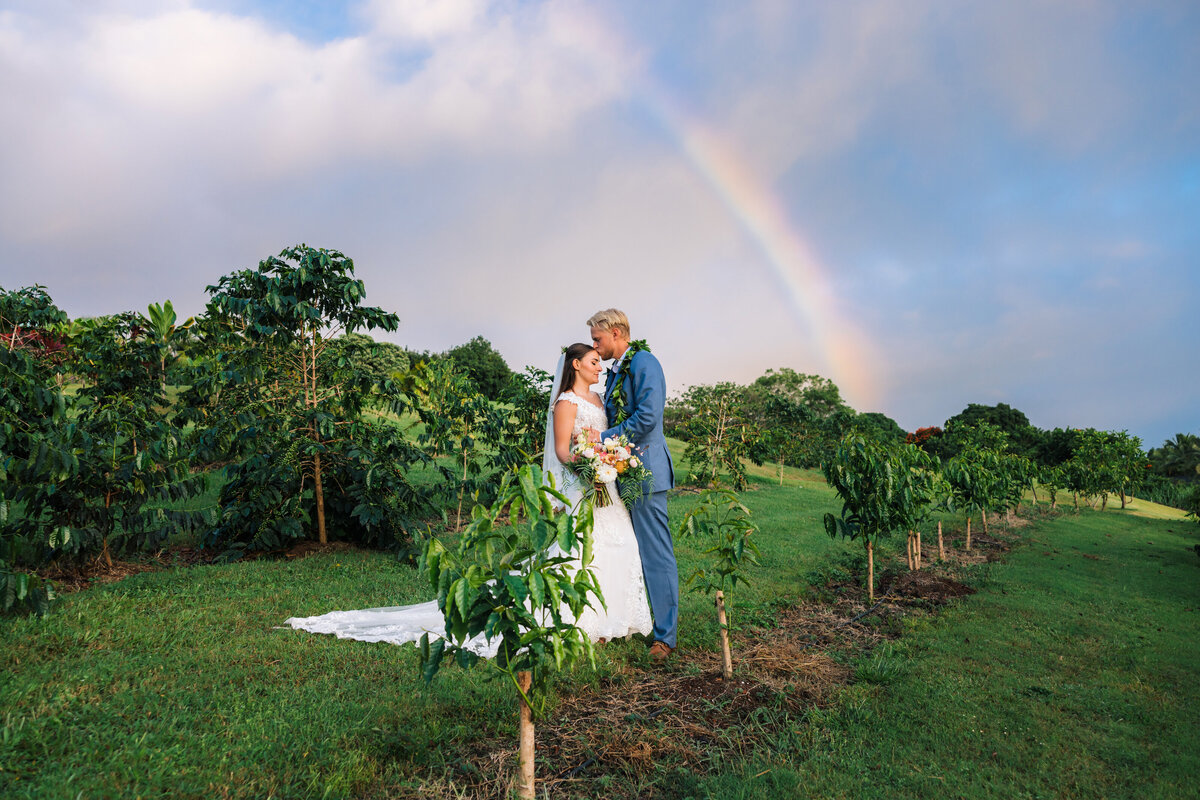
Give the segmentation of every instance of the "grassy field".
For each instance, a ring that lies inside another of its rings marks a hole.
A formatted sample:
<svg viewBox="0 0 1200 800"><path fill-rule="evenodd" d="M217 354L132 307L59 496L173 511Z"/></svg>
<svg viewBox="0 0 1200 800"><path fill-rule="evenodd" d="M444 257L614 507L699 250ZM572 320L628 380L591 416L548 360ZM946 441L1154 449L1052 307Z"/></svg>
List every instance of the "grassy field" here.
<svg viewBox="0 0 1200 800"><path fill-rule="evenodd" d="M1200 527L1136 501L1130 509L1044 516L1007 533L1017 544L1002 560L961 565L954 574L979 591L934 613L876 616L863 620L885 642L871 650L832 651L848 679L815 702L791 702L781 695L743 719L764 734L747 739L717 734L708 758L699 766L669 752L648 760L605 758L556 786L554 796L603 797L1189 797L1200 780L1199 664ZM49 618L0 621L0 796L7 798L454 797L495 789L487 754L516 752L513 692L481 666L467 672L449 667L428 686L418 678L415 648L350 642L278 628L286 616L421 601L430 594L412 569L383 554L346 549L307 556L146 573L65 596ZM782 488L764 468L744 497L761 526L762 563L738 601L738 618L746 628L734 658L790 619L836 601L863 561L857 544L829 541L819 519L837 500L816 473L787 470ZM641 643L619 642L599 649L598 666L560 680L547 708L546 731L594 698L634 691L663 674L677 682L704 677L716 640L710 599L687 594L681 610L681 651L666 671L649 666ZM902 571L902 538L880 548L882 581ZM539 753L539 775L555 775L580 764L548 749ZM683 492L670 501L674 522L696 501ZM679 547L682 575L699 563L695 548ZM670 734L670 711L645 724Z"/></svg>

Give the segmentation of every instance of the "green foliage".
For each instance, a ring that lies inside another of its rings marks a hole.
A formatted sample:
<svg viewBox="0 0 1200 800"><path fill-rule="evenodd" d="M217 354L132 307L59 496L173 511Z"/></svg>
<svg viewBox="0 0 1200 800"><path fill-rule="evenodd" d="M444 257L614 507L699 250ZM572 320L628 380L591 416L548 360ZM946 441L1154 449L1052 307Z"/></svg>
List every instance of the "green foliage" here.
<svg viewBox="0 0 1200 800"><path fill-rule="evenodd" d="M352 335L361 328L396 330L397 315L361 304L367 294L362 281L355 278L353 261L339 252L299 245L261 262L256 269L233 272L208 289L212 298L197 332L204 351L196 363L183 417L197 425L194 447L198 458L225 461L228 480L221 493L221 518L208 540L231 550L276 549L309 534L314 521L320 542L332 537L397 548L405 548L418 515L429 510L426 496L407 479L408 469L429 459L392 425L367 421L363 413L373 404L399 416L411 405L415 379L393 368L401 363L396 353Z"/></svg>
<svg viewBox="0 0 1200 800"><path fill-rule="evenodd" d="M914 445L880 440L853 430L844 436L833 456L824 466L825 477L841 498L844 507L839 518L828 512L824 517L825 530L831 538L863 539L870 543L896 530L911 528L926 513L925 509L937 501L940 490L933 459Z"/></svg>
<svg viewBox="0 0 1200 800"><path fill-rule="evenodd" d="M749 456L757 465L773 461L777 466L777 473L781 483L784 465L798 466L816 464L813 444L821 428L820 421L806 405L784 394L768 394L765 399L750 411L755 421L755 426L759 433L749 449Z"/></svg>
<svg viewBox="0 0 1200 800"><path fill-rule="evenodd" d="M162 304L151 304L147 310L147 316L142 318L146 331L146 336L158 355L160 387L165 391L169 366L178 359L190 336L190 329L195 323L194 317L178 324L178 318L171 301L167 300Z"/></svg>
<svg viewBox="0 0 1200 800"><path fill-rule="evenodd" d="M830 380L821 376L799 373L787 367L777 370L769 369L751 385L753 392L757 397L773 396L786 398L805 407L813 417L821 419L827 418L839 411L849 410L841 397L839 388Z"/></svg>
<svg viewBox="0 0 1200 800"><path fill-rule="evenodd" d="M1001 507L1005 495L1004 468L1001 453L991 448L972 446L964 449L946 463L944 474L951 488L953 505L956 509L965 511L968 517L975 513L983 514Z"/></svg>
<svg viewBox="0 0 1200 800"><path fill-rule="evenodd" d="M1162 475L1200 480L1200 435L1181 433L1177 433L1173 438L1165 441L1162 446L1149 450L1149 458L1155 472Z"/></svg>
<svg viewBox="0 0 1200 800"><path fill-rule="evenodd" d="M1141 443L1139 437L1132 437L1126 432L1097 431L1091 428L1078 431L1074 456L1063 466L1067 487L1078 497L1090 498L1099 495L1102 500L1102 507L1107 504L1108 495L1116 493L1129 493L1136 490L1145 479L1146 458L1141 449Z"/></svg>
<svg viewBox="0 0 1200 800"><path fill-rule="evenodd" d="M959 426L979 427L985 425L995 428L1004 433L1010 450L1019 455L1031 457L1040 443L1041 435L1037 428L1032 426L1024 413L1004 403L999 403L993 406L971 403L963 411L947 420L944 427L949 431L952 427ZM942 455L946 457L955 454L956 450Z"/></svg>
<svg viewBox="0 0 1200 800"><path fill-rule="evenodd" d="M594 648L585 633L573 624L586 607L603 600L590 565L591 559L592 508L586 503L575 516L566 508L567 500L546 478L540 467L528 466L503 476L496 501L489 507L474 506L472 520L455 549L450 551L435 537L425 543L420 568L434 591L446 619L445 636L431 639L427 633L421 642L421 670L427 682L433 678L446 657L453 655L460 666L470 666L479 658L464 646L468 640L482 634L490 641L498 641L497 656L488 662L516 682L516 672L531 672L534 692L540 695L551 673L569 668L585 657L594 664Z"/></svg>
<svg viewBox="0 0 1200 800"><path fill-rule="evenodd" d="M684 459L693 467L693 476L698 480L717 487L720 482L720 470L727 472L735 489L745 489L747 482L743 459L751 457L761 432L750 413L745 389L733 383L723 382L715 385L699 385L691 387L673 403L680 421L677 428L677 434L687 442Z"/></svg>
<svg viewBox="0 0 1200 800"><path fill-rule="evenodd" d="M323 382L328 383L335 374L351 370L356 371L375 384L406 374L411 366L405 350L394 343L376 341L366 334L348 332L328 341L328 348L321 366L331 374Z"/></svg>
<svg viewBox="0 0 1200 800"><path fill-rule="evenodd" d="M480 393L489 398L497 399L501 397L509 386L513 373L503 358L487 339L482 336L476 336L468 342L446 351L442 356L452 361L469 376L476 385Z"/></svg>
<svg viewBox="0 0 1200 800"><path fill-rule="evenodd" d="M880 412L869 412L856 415L853 422L854 426L869 433L877 438L904 441L906 437L906 433L895 420Z"/></svg>
<svg viewBox="0 0 1200 800"><path fill-rule="evenodd" d="M532 367L526 367L525 371L513 375L502 398L506 408L499 409L498 426L490 431L489 443L495 450L494 462L499 469L508 470L528 464L540 463L543 453L546 419L553 376L546 371Z"/></svg>
<svg viewBox="0 0 1200 800"><path fill-rule="evenodd" d="M677 531L681 539L697 540L709 562L708 568L699 565L686 580L693 592L707 593L721 591L728 595L729 627L732 628L733 599L738 583L749 584L744 568L758 563L759 549L750 536L759 529L750 518L750 510L742 503L734 492L726 490L707 490L701 493L697 506L685 515Z"/></svg>

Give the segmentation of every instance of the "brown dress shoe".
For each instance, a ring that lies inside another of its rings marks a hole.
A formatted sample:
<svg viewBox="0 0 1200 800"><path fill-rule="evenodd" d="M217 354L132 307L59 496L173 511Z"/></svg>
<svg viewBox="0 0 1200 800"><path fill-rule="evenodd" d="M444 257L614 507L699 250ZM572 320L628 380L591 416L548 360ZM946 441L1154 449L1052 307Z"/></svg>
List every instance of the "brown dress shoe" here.
<svg viewBox="0 0 1200 800"><path fill-rule="evenodd" d="M649 655L652 660L659 663L664 663L672 654L675 649L660 641L655 641L652 645L649 651Z"/></svg>

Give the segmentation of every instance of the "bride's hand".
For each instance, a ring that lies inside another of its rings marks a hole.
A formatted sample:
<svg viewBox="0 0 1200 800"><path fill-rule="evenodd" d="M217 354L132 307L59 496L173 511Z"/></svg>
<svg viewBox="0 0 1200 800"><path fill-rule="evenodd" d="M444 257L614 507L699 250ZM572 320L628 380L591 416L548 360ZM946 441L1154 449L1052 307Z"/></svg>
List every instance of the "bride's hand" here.
<svg viewBox="0 0 1200 800"><path fill-rule="evenodd" d="M588 441L593 443L601 441L600 432L593 428L589 427L584 429L587 435Z"/></svg>

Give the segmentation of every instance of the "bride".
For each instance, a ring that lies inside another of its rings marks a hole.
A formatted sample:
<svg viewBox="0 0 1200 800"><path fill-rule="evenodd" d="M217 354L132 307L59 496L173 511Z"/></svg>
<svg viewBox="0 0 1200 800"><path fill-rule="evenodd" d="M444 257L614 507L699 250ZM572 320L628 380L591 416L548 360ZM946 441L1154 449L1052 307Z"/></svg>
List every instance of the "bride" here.
<svg viewBox="0 0 1200 800"><path fill-rule="evenodd" d="M653 627L643 579L640 555L630 517L613 484L606 484L611 503L593 510L593 570L607 607L586 608L575 623L591 640L600 642L637 633L649 636ZM575 459L570 450L576 435L588 429L600 431L608 427L602 399L589 388L599 382L601 357L589 344L578 343L567 347L556 371L547 418L543 466L573 505L584 502L582 485L566 465ZM419 641L423 635L444 636L445 620L436 600L413 605L333 612L306 618L290 618L285 622L295 629L356 640L397 644ZM484 657L494 657L500 641L490 642L481 635L466 642L464 647Z"/></svg>

